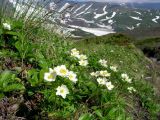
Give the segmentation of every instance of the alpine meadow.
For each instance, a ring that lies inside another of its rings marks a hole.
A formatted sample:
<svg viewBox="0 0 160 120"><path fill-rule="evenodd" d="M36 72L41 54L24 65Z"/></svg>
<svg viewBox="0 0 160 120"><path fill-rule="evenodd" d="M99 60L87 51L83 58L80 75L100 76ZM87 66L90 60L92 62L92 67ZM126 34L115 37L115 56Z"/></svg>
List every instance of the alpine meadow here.
<svg viewBox="0 0 160 120"><path fill-rule="evenodd" d="M160 120L160 9L155 6L160 3L127 3L88 1L54 0L0 0L0 120Z"/></svg>

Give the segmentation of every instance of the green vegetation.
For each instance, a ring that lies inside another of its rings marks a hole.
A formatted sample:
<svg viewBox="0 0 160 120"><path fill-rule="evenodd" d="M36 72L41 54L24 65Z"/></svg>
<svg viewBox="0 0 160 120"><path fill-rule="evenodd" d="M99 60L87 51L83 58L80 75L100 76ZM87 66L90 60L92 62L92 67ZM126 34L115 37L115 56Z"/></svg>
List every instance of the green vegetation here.
<svg viewBox="0 0 160 120"><path fill-rule="evenodd" d="M23 118L37 120L35 119L46 120L64 120L62 119L71 120L122 120L145 119L156 120L160 111L159 97L155 93L153 85L145 80L144 78L152 75L148 67L150 64L143 54L132 44L129 38L121 34L101 37L88 38L84 40L74 42L63 38L49 31L40 25L37 27L37 21L29 21L25 22L20 19L20 20L1 18L0 29L0 99L0 119L16 119Z"/></svg>

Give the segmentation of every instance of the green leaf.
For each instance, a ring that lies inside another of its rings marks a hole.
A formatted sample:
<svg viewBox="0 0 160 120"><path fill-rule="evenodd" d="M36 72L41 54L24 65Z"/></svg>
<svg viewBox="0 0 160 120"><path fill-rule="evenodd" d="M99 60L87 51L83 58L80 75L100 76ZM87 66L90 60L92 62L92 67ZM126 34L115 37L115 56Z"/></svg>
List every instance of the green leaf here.
<svg viewBox="0 0 160 120"><path fill-rule="evenodd" d="M82 114L78 120L92 120L92 114L86 113L84 114Z"/></svg>
<svg viewBox="0 0 160 120"><path fill-rule="evenodd" d="M40 82L38 77L39 73L34 69L30 70L28 72L28 79L31 85L31 86L35 86Z"/></svg>
<svg viewBox="0 0 160 120"><path fill-rule="evenodd" d="M4 71L0 76L0 87L5 87L10 81L11 83L11 73L8 71Z"/></svg>
<svg viewBox="0 0 160 120"><path fill-rule="evenodd" d="M3 33L2 29L0 29L0 35L4 34Z"/></svg>
<svg viewBox="0 0 160 120"><path fill-rule="evenodd" d="M125 120L125 115L126 114L122 113L115 119L118 120Z"/></svg>
<svg viewBox="0 0 160 120"><path fill-rule="evenodd" d="M109 118L114 119L116 114L116 111L119 109L117 107L113 107L109 112L108 114Z"/></svg>
<svg viewBox="0 0 160 120"><path fill-rule="evenodd" d="M38 60L39 66L43 68L48 68L48 63L42 53L38 53L36 56Z"/></svg>
<svg viewBox="0 0 160 120"><path fill-rule="evenodd" d="M18 84L14 83L16 84L9 85L4 88L4 92L7 92L19 90L24 90L25 88L22 84L16 83Z"/></svg>
<svg viewBox="0 0 160 120"><path fill-rule="evenodd" d="M94 112L98 117L103 118L102 111L101 110L97 110Z"/></svg>
<svg viewBox="0 0 160 120"><path fill-rule="evenodd" d="M96 91L97 87L97 85L93 82L89 82L85 84L91 89L89 90Z"/></svg>
<svg viewBox="0 0 160 120"><path fill-rule="evenodd" d="M4 96L4 94L2 93L0 93L0 101Z"/></svg>
<svg viewBox="0 0 160 120"><path fill-rule="evenodd" d="M15 44L16 49L19 51L20 54L22 51L22 43L19 41L18 40Z"/></svg>
<svg viewBox="0 0 160 120"><path fill-rule="evenodd" d="M21 34L18 32L9 31L5 33L9 35L18 36L21 40L22 38L22 34Z"/></svg>

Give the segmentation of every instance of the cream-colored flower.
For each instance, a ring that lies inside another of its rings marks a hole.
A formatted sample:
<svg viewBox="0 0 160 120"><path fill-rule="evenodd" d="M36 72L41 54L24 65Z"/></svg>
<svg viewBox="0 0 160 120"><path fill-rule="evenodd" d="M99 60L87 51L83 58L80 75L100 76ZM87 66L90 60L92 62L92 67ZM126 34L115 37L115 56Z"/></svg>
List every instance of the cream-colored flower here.
<svg viewBox="0 0 160 120"><path fill-rule="evenodd" d="M96 77L100 76L100 73L101 72L98 71L90 73L90 75Z"/></svg>
<svg viewBox="0 0 160 120"><path fill-rule="evenodd" d="M107 72L109 71L105 70L104 71L100 71L100 76L105 77L110 77L111 74Z"/></svg>
<svg viewBox="0 0 160 120"><path fill-rule="evenodd" d="M80 60L79 63L80 66L87 66L88 65L88 61L86 60Z"/></svg>
<svg viewBox="0 0 160 120"><path fill-rule="evenodd" d="M103 67L108 67L107 62L105 59L100 59L99 62Z"/></svg>
<svg viewBox="0 0 160 120"><path fill-rule="evenodd" d="M44 74L44 80L48 81L52 82L50 81L55 81L57 75L55 71L52 70L51 72L51 67L49 72Z"/></svg>
<svg viewBox="0 0 160 120"><path fill-rule="evenodd" d="M100 71L96 71L95 73L95 77L101 76L100 75Z"/></svg>
<svg viewBox="0 0 160 120"><path fill-rule="evenodd" d="M107 86L108 90L112 90L114 88L114 84L113 86L111 82L106 82L106 88Z"/></svg>
<svg viewBox="0 0 160 120"><path fill-rule="evenodd" d="M135 92L136 92L136 89L133 87L129 87L127 88L130 93Z"/></svg>
<svg viewBox="0 0 160 120"><path fill-rule="evenodd" d="M11 30L11 25L7 23L3 23L3 28L7 30Z"/></svg>
<svg viewBox="0 0 160 120"><path fill-rule="evenodd" d="M76 48L75 48L71 50L71 56L78 58L80 57L79 52Z"/></svg>
<svg viewBox="0 0 160 120"><path fill-rule="evenodd" d="M122 73L124 74L121 74L121 77L124 79L128 79L129 77L126 73Z"/></svg>
<svg viewBox="0 0 160 120"><path fill-rule="evenodd" d="M74 48L70 51L73 52L80 52L75 48Z"/></svg>
<svg viewBox="0 0 160 120"><path fill-rule="evenodd" d="M125 82L132 83L132 79L129 78L124 80L127 81Z"/></svg>
<svg viewBox="0 0 160 120"><path fill-rule="evenodd" d="M128 75L126 73L122 73L124 74L121 74L122 80L128 82L128 83L132 83L132 79L130 79Z"/></svg>
<svg viewBox="0 0 160 120"><path fill-rule="evenodd" d="M62 66L58 66L53 69L56 71L57 75L64 77L67 77L68 71L65 65L60 65Z"/></svg>
<svg viewBox="0 0 160 120"><path fill-rule="evenodd" d="M117 72L117 67L115 66L110 66L110 69L115 72Z"/></svg>
<svg viewBox="0 0 160 120"><path fill-rule="evenodd" d="M75 83L78 81L77 76L73 71L69 71L67 76L69 79L70 80Z"/></svg>
<svg viewBox="0 0 160 120"><path fill-rule="evenodd" d="M91 72L90 75L92 76L96 76L96 73L95 72Z"/></svg>
<svg viewBox="0 0 160 120"><path fill-rule="evenodd" d="M107 80L106 78L97 78L97 82L101 85L105 85Z"/></svg>
<svg viewBox="0 0 160 120"><path fill-rule="evenodd" d="M87 56L82 54L78 56L78 59L81 60L86 60L87 58Z"/></svg>
<svg viewBox="0 0 160 120"><path fill-rule="evenodd" d="M67 86L62 84L61 86L58 86L56 90L57 90L56 95L63 96L61 97L65 99L67 94L69 94L69 90L68 90Z"/></svg>

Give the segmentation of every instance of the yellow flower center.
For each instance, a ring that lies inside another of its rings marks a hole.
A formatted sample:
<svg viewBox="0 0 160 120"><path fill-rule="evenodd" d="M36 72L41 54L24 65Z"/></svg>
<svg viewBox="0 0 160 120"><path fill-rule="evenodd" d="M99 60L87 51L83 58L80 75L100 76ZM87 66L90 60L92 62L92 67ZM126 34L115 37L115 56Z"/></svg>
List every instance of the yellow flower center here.
<svg viewBox="0 0 160 120"><path fill-rule="evenodd" d="M68 72L64 69L62 69L61 68L60 73L65 74Z"/></svg>
<svg viewBox="0 0 160 120"><path fill-rule="evenodd" d="M60 93L63 94L64 92L63 88L62 90L61 88Z"/></svg>
<svg viewBox="0 0 160 120"><path fill-rule="evenodd" d="M48 79L53 79L53 74L50 74L48 77Z"/></svg>
<svg viewBox="0 0 160 120"><path fill-rule="evenodd" d="M69 79L73 79L73 75L69 75Z"/></svg>

